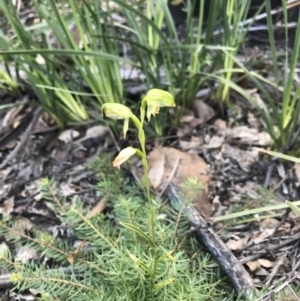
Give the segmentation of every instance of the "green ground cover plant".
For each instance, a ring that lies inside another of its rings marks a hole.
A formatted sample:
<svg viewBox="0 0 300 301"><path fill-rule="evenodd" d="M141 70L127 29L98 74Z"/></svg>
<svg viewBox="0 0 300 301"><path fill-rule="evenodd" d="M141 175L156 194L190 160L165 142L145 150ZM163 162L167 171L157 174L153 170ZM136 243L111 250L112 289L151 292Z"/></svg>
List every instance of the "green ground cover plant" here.
<svg viewBox="0 0 300 301"><path fill-rule="evenodd" d="M124 119L124 135L128 129L129 118L138 129L141 150L131 147L123 149L113 162L114 167L119 167L135 153L141 157L145 173L143 181L146 193L138 187L125 187L120 173L107 173L109 167L105 167L106 175L98 185L99 191L104 193L112 208L113 219L102 214L89 218L89 209L84 207L80 199L76 197L70 202L63 197L55 181L44 179L41 188L48 205L60 220L80 242L75 251L70 243L38 229L32 224L25 224L20 220L5 219L0 222L0 233L7 240L1 244L0 263L2 269L12 272L10 279L18 290L36 289L40 296L39 300L231 300L231 292L216 265L207 255L199 254L199 245L192 235L186 232L188 228L188 218L169 207L163 207L161 200L155 200L151 197L147 175L147 163L144 146L145 140L142 124L146 114L148 118L158 113L160 107L174 106L174 98L169 93L155 89L148 92L141 105L141 116L139 120L125 105L113 103L103 104L102 109L103 114L112 119ZM16 261L13 252L9 249L8 244L36 251L40 259L21 263ZM104 175L103 164L100 169ZM149 200L145 207L145 198ZM226 286L229 291L225 292Z"/></svg>

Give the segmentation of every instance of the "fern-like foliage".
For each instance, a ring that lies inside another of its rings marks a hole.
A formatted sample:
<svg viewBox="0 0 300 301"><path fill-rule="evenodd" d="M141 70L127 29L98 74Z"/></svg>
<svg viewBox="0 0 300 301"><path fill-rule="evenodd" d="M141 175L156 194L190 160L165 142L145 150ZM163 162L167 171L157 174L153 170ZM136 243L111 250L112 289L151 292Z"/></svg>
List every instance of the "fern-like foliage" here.
<svg viewBox="0 0 300 301"><path fill-rule="evenodd" d="M99 193L106 196L109 201L110 212L89 218L88 212L92 208L87 208L77 196L70 200L63 197L58 184L51 180L44 179L41 189L48 205L74 239L60 238L41 230L31 224L20 228L20 220L3 220L0 224L0 235L7 240L1 246L0 258L1 268L11 273L11 280L19 291L34 289L38 291L40 300L79 300L96 301L120 300L124 301L141 300L173 301L178 300L224 300L225 295L221 289L224 285L216 265L207 254L199 252L199 244L188 231L188 219L170 207L162 205L160 201L153 201L153 207L149 209L142 196L141 189L132 185L124 190L124 178L114 172L100 171ZM38 254L37 258L22 263L16 261L13 246L30 248ZM149 211L154 210L155 226L155 236L154 243L149 237Z"/></svg>

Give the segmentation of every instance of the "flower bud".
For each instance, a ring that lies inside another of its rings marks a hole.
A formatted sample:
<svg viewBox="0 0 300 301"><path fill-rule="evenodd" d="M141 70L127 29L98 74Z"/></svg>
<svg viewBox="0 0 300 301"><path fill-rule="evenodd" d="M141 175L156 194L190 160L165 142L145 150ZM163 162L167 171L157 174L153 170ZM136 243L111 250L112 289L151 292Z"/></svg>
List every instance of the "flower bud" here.
<svg viewBox="0 0 300 301"><path fill-rule="evenodd" d="M117 103L106 103L102 105L101 110L104 117L108 117L114 119L129 119L132 115L132 111L124 105Z"/></svg>
<svg viewBox="0 0 300 301"><path fill-rule="evenodd" d="M128 147L124 149L120 151L120 152L113 162L113 166L119 169L120 169L120 165L127 161L129 158L135 154L137 150L135 148L131 147Z"/></svg>
<svg viewBox="0 0 300 301"><path fill-rule="evenodd" d="M131 110L125 106L121 104L115 103L106 103L102 105L101 109L103 116L108 117L114 119L124 119L123 134L125 139L125 137L129 127L129 119L133 114Z"/></svg>

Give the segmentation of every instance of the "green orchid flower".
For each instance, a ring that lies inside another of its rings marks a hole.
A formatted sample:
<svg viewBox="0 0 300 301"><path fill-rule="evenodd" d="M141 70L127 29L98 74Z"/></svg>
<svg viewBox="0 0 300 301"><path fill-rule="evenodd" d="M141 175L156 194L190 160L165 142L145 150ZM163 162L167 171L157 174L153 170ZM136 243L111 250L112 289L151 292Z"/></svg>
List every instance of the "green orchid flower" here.
<svg viewBox="0 0 300 301"><path fill-rule="evenodd" d="M158 114L161 107L175 107L175 102L173 96L168 92L158 89L150 89L143 100L142 105L143 108L147 103L147 118L149 122L151 118L151 115L156 116L154 115Z"/></svg>
<svg viewBox="0 0 300 301"><path fill-rule="evenodd" d="M102 105L101 110L103 116L118 120L120 119L124 119L123 134L125 139L129 126L129 119L132 118L133 114L131 110L125 106L121 104L115 103L107 103Z"/></svg>

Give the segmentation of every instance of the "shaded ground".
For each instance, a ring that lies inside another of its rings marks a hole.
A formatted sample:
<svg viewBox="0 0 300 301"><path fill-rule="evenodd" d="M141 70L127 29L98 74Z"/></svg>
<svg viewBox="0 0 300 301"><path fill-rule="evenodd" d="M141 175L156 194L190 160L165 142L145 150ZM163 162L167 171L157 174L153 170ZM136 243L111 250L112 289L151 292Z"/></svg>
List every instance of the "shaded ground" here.
<svg viewBox="0 0 300 301"><path fill-rule="evenodd" d="M169 198L168 188L196 174L205 185L205 190L197 199L196 207L212 224L215 231L249 272L257 287L267 286L270 291L280 282L290 285L299 286L300 218L289 210L269 210L256 215L251 214L234 221L220 221L226 213L284 203L286 199L299 200L300 169L298 164L293 165L275 161L270 165L270 158L260 154L256 147L268 148L271 144L271 139L263 129L263 122L244 99L233 93L231 99L232 107L222 116L216 107L211 107L212 100L207 92L203 90L195 101L193 109L185 111L177 129L173 129L173 136L160 139L149 139L147 143L149 153L150 175L154 194ZM53 177L61 186L66 198L79 195L85 203L96 207L100 198L96 191L97 174L87 166L103 153L118 153L119 147L133 142L123 140L117 141L107 127L95 123L59 130L47 114L26 105L13 109L0 117L0 182L1 214L27 218L49 232L53 227L59 228L59 222L45 202L39 189L39 180L44 177ZM254 57L263 56L259 47L258 55L253 46L240 55L247 61ZM138 181L140 169L139 165L133 160L127 172ZM163 147L173 147L181 152L172 155L170 150L166 151ZM295 141L290 141L289 150L295 148ZM192 154L199 157L196 165ZM3 94L7 99L11 99L11 95Z"/></svg>

